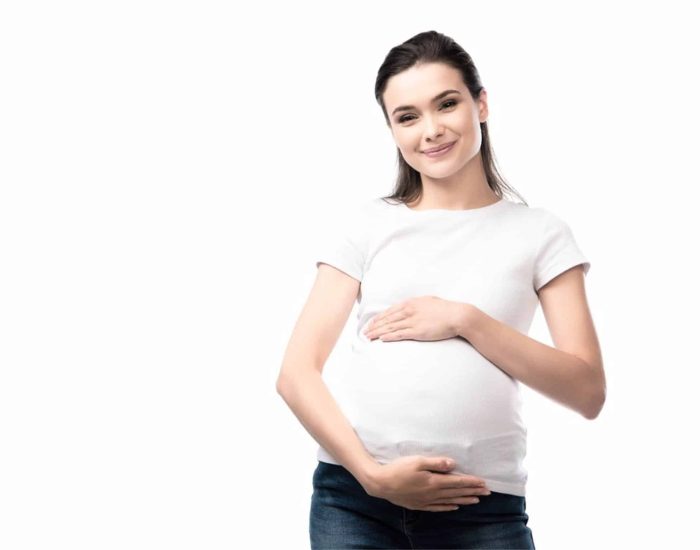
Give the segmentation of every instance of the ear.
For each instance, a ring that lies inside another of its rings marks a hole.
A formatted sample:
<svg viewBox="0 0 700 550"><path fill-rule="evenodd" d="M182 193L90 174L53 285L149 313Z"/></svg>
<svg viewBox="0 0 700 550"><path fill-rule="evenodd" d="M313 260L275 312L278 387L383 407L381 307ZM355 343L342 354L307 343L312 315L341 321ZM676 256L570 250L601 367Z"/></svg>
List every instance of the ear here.
<svg viewBox="0 0 700 550"><path fill-rule="evenodd" d="M479 99L477 104L479 109L479 122L485 122L488 118L488 102L487 91L485 88L481 90Z"/></svg>

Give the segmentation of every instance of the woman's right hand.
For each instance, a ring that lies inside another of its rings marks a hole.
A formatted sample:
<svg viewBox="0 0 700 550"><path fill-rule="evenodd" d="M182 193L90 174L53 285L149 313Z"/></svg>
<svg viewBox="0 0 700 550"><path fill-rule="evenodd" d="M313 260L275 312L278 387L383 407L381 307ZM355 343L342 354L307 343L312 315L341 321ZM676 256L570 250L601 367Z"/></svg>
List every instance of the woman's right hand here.
<svg viewBox="0 0 700 550"><path fill-rule="evenodd" d="M397 505L413 510L438 511L448 511L457 509L457 505L478 503L476 496L490 494L483 479L470 475L442 473L451 470L454 466L447 466L448 457L430 457L419 455L412 455L399 458L390 463L380 465L374 476L374 486L371 496L385 499Z"/></svg>

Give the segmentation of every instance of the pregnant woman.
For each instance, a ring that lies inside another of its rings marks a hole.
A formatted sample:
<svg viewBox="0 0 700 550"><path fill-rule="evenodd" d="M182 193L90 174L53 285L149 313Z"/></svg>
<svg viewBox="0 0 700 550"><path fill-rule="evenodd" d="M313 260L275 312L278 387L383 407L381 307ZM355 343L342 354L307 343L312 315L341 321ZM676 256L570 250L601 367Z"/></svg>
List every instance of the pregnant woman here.
<svg viewBox="0 0 700 550"><path fill-rule="evenodd" d="M550 211L507 199L504 194L513 192L496 171L487 128L487 95L471 57L448 36L432 31L421 33L392 49L379 69L374 92L398 149L399 174L392 195L362 201L345 214L341 229L317 259L317 278L288 344L277 385L280 394L319 445L311 500L309 531L312 548L535 548L526 510L526 428L521 417L520 382L592 420L605 402L605 378L600 349L583 285L590 264L579 249L569 225ZM341 386L332 395L322 379L323 368L357 300L359 307L350 363L343 370ZM556 347L551 347L526 336L540 303Z"/></svg>

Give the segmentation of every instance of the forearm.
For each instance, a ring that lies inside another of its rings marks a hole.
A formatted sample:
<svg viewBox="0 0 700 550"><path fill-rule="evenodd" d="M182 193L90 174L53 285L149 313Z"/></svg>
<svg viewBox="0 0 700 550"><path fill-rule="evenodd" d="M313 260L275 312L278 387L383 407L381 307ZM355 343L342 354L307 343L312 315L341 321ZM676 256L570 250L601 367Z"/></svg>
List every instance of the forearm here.
<svg viewBox="0 0 700 550"><path fill-rule="evenodd" d="M374 478L377 468L381 466L368 452L331 394L321 376L321 372L315 369L309 369L294 374L294 377L280 378L277 385L279 393L310 435L358 480L369 493L373 488Z"/></svg>
<svg viewBox="0 0 700 550"><path fill-rule="evenodd" d="M458 329L458 334L463 337L486 358L509 375L537 391L570 408L575 410L587 418L594 418L600 409L601 397L600 384L595 370L579 357L537 341L490 316L472 304L464 304L463 310Z"/></svg>

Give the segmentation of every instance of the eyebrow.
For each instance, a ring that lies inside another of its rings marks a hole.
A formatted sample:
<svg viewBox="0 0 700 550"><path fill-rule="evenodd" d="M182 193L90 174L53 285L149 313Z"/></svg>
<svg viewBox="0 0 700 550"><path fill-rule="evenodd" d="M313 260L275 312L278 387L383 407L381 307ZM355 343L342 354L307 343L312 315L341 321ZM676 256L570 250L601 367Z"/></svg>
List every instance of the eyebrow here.
<svg viewBox="0 0 700 550"><path fill-rule="evenodd" d="M450 89L442 92L433 98L432 97L431 103L435 102L452 93L460 94L459 90ZM392 111L392 116L397 112L401 111L405 111L415 109L415 106L409 105L405 105L398 107Z"/></svg>

